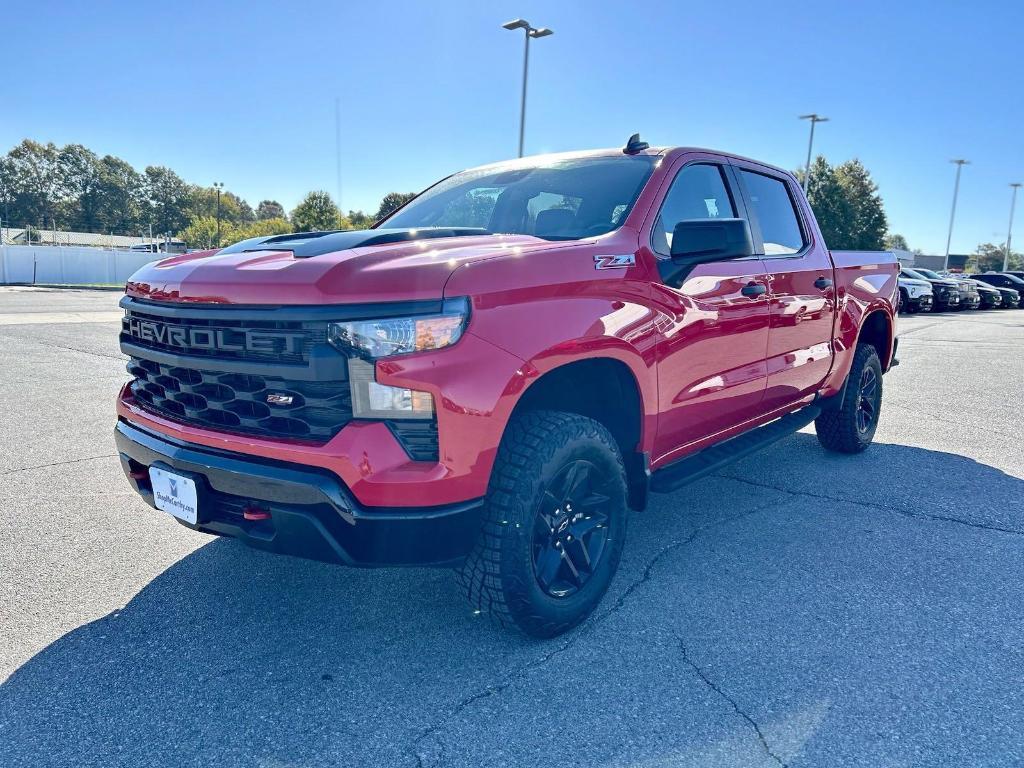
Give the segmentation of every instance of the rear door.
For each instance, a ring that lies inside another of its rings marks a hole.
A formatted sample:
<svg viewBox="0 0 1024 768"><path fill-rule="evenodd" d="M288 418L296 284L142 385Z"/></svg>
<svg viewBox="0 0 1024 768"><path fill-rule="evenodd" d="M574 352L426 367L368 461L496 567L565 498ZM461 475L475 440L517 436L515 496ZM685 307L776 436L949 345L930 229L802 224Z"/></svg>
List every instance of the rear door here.
<svg viewBox="0 0 1024 768"><path fill-rule="evenodd" d="M770 323L766 361L767 385L763 406L765 411L784 406L817 391L823 383L832 365L832 341L836 304L835 276L831 257L802 202L802 194L791 176L756 164L733 161L750 215L756 253L760 254L767 273Z"/></svg>
<svg viewBox="0 0 1024 768"><path fill-rule="evenodd" d="M663 280L653 285L652 297L658 312L658 354L659 416L654 459L668 461L692 443L758 416L766 382L765 353L768 340L768 303L764 267L757 257L697 265L679 273L669 257L672 232L678 222L689 219L730 218L747 216L728 165L715 155L691 155L682 161L654 221L650 241Z"/></svg>

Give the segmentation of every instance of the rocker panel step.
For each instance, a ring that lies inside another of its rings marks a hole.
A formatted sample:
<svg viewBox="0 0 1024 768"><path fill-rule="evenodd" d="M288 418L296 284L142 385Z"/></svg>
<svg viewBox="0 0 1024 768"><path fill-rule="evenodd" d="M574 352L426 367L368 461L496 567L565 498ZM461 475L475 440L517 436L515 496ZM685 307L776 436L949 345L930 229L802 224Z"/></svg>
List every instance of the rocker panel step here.
<svg viewBox="0 0 1024 768"><path fill-rule="evenodd" d="M820 406L812 405L687 456L654 472L651 477L651 490L658 493L670 492L711 473L738 459L762 449L802 428L813 421L822 412Z"/></svg>

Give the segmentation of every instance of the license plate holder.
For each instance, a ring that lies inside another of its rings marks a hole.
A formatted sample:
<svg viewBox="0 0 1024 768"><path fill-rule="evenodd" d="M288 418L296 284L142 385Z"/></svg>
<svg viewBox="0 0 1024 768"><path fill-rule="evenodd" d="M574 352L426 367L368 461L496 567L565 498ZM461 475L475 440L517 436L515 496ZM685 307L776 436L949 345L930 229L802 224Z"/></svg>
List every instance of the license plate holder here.
<svg viewBox="0 0 1024 768"><path fill-rule="evenodd" d="M199 517L198 487L195 479L174 471L151 465L149 472L155 507L191 525L196 525Z"/></svg>

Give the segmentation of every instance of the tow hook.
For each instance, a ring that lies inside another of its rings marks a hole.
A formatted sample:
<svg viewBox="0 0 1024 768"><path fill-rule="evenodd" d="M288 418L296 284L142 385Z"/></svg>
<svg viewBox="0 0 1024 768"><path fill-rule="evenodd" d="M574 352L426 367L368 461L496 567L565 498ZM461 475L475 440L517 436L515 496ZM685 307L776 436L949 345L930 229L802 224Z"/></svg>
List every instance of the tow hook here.
<svg viewBox="0 0 1024 768"><path fill-rule="evenodd" d="M269 511L255 505L249 504L243 510L243 516L245 520L252 521L260 521L270 519L271 515Z"/></svg>

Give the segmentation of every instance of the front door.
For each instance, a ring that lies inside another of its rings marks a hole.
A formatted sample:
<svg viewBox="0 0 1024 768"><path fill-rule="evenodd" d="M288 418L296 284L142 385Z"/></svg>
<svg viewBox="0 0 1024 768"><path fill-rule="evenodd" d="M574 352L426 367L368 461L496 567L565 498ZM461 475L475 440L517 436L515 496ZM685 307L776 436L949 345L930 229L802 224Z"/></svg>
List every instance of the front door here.
<svg viewBox="0 0 1024 768"><path fill-rule="evenodd" d="M685 164L678 172L653 225L651 243L666 279L653 286L653 303L658 312L658 361L659 417L653 462L669 462L692 444L759 415L766 382L765 356L767 347L769 315L765 269L757 257L697 265L674 276L670 254L672 232L680 220L743 217L743 204L726 168L710 160Z"/></svg>

